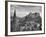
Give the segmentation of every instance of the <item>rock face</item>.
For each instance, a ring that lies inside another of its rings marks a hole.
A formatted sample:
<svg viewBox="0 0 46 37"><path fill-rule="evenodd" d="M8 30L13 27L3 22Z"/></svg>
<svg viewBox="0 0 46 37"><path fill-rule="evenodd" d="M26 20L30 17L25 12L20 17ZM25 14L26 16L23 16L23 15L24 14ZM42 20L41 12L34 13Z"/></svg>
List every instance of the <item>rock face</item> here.
<svg viewBox="0 0 46 37"><path fill-rule="evenodd" d="M17 17L13 20L15 23L14 26L15 24L14 31L18 32L16 31L31 31L42 30L41 25L42 27L42 20L39 14L40 13L29 13L28 15L22 18L15 16ZM15 20L16 20L17 21L15 21Z"/></svg>

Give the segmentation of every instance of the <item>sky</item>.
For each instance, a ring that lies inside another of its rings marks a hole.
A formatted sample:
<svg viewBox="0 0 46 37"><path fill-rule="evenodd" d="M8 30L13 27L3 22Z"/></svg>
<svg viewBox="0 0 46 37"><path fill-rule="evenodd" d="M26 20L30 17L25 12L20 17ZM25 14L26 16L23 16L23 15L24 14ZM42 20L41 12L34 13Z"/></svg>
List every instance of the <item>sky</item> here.
<svg viewBox="0 0 46 37"><path fill-rule="evenodd" d="M27 15L31 12L32 13L36 13L34 12L40 13L41 16L42 12L42 7L41 6L37 6L27 5L28 6L24 5L11 5L11 15L13 15L14 11L16 12L16 16L21 17L23 17Z"/></svg>

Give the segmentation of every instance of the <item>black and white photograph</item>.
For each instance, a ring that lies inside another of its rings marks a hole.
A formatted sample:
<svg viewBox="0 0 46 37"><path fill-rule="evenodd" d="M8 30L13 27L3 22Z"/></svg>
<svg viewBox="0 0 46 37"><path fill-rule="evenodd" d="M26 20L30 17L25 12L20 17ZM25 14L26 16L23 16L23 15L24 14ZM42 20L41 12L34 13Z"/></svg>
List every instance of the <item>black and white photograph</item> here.
<svg viewBox="0 0 46 37"><path fill-rule="evenodd" d="M35 3L31 2L33 3L29 2L31 3L27 2L29 3L25 2L26 3L22 2L8 2L8 7L7 5L8 9L8 35L18 35L23 34L21 35L26 34L31 34L44 33L44 3Z"/></svg>
<svg viewBox="0 0 46 37"><path fill-rule="evenodd" d="M38 31L38 30L42 30L42 7L41 6L29 6L29 5L27 6L26 5L17 5L14 7L14 5L11 5L11 13L10 14L11 14L11 32L18 32L18 31ZM13 13L13 9L14 9L14 13ZM14 7L14 8L13 8ZM14 8L15 8L15 9Z"/></svg>

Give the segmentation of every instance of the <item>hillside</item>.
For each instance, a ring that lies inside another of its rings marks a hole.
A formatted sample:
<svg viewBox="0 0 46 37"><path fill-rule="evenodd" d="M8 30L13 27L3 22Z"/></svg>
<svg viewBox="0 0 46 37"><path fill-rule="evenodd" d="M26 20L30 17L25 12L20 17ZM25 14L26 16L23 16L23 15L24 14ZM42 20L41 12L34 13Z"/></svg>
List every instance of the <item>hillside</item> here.
<svg viewBox="0 0 46 37"><path fill-rule="evenodd" d="M16 17L14 21L15 22L16 19L15 27L15 31L35 31L33 30L37 31L35 30L41 30L41 25L42 21L41 23L41 18L39 14L40 13L29 13L29 14L22 18L16 16Z"/></svg>

